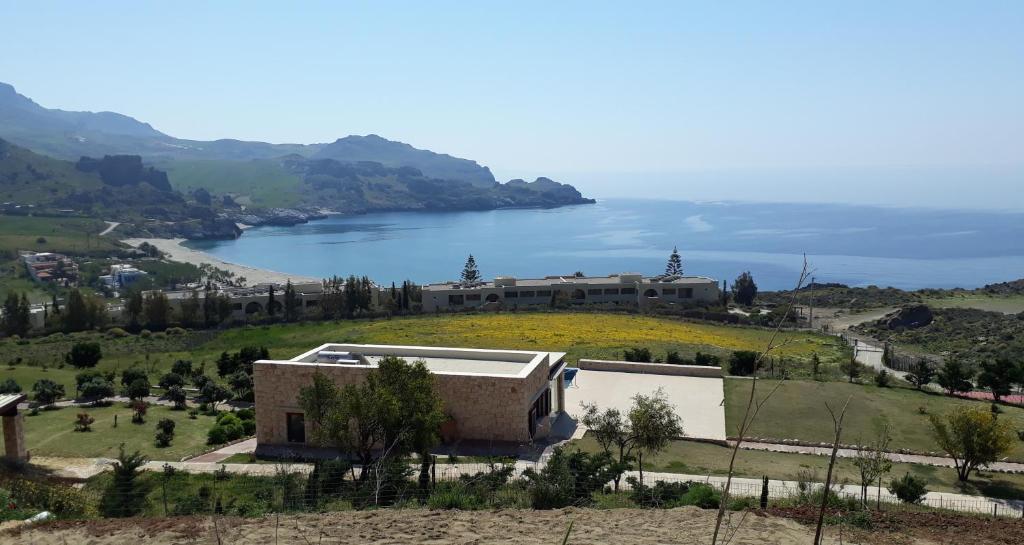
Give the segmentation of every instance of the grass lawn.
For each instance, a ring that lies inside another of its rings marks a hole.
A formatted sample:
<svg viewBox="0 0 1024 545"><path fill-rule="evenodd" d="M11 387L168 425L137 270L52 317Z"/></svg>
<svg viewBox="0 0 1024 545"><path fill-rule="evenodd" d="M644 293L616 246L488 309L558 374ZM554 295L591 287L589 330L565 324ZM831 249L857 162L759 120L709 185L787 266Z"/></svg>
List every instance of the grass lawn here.
<svg viewBox="0 0 1024 545"><path fill-rule="evenodd" d="M987 294L957 294L947 297L925 299L927 305L938 308L972 308L1010 314L1024 313L1024 295L991 296Z"/></svg>
<svg viewBox="0 0 1024 545"><path fill-rule="evenodd" d="M1024 499L1024 475L985 472L981 474L973 474L970 483L965 487L960 487L954 469L912 464L895 463L891 472L884 483L907 472L925 479L929 490L955 492L1013 499ZM674 441L664 453L651 457L645 456L645 471L667 472L702 475L727 475L731 449L717 445L686 441ZM759 478L765 475L772 479L799 481L800 472L816 472L817 480L823 482L827 472L828 457L821 456L741 450L737 458L735 475L743 477ZM859 474L851 459L838 459L836 467L838 474L836 482L859 485ZM589 435L572 443L587 452L599 452L599 446Z"/></svg>
<svg viewBox="0 0 1024 545"><path fill-rule="evenodd" d="M763 407L751 429L750 436L775 439L796 439L818 442L827 442L832 440L832 422L825 407L826 401L838 408L851 396L850 406L845 419L842 443L849 444L871 441L882 424L887 423L892 426L892 445L894 449L904 448L925 452L938 450L930 436L928 415L919 413L919 407L924 407L928 414L943 414L958 406L971 405L989 409L990 403L965 400L898 387L882 388L871 385L793 380L785 383ZM734 434L745 408L749 393L750 380L726 378L725 382L727 433ZM1013 429L1024 429L1024 408L1004 406L1001 418L1014 420ZM1015 460L1024 460L1024 441L1015 441L1009 457ZM763 380L758 382L758 391L761 396L765 395L774 387L775 381Z"/></svg>
<svg viewBox="0 0 1024 545"><path fill-rule="evenodd" d="M66 408L41 411L37 416L25 416L26 445L34 456L71 457L95 457L116 458L120 444L124 443L129 451L137 449L151 460L177 461L186 456L199 453L206 448L206 435L213 422L213 417L200 415L194 420L189 418L186 411L177 411L161 406L150 406L144 425L131 423L132 410L122 404L116 403L108 407L86 408ZM154 443L157 422L165 417L176 421L175 436L171 446L164 448L156 447ZM79 412L87 412L96 419L90 432L74 432L76 417ZM116 428L112 426L116 414L118 423Z"/></svg>
<svg viewBox="0 0 1024 545"><path fill-rule="evenodd" d="M26 250L41 252L57 252L80 253L112 250L119 246L116 240L108 237L97 237L98 233L106 228L106 224L101 220L85 218L65 218L22 216L0 216L0 249L9 251ZM37 241L41 237L45 238L44 242Z"/></svg>

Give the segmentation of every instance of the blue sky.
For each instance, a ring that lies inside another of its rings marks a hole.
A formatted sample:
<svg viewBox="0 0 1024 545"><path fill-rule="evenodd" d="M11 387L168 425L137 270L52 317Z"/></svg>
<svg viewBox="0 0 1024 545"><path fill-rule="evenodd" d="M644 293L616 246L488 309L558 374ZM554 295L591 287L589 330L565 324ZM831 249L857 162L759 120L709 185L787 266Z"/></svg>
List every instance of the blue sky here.
<svg viewBox="0 0 1024 545"><path fill-rule="evenodd" d="M971 196L954 198L948 192L980 187L1021 191L1024 176L1024 2L818 2L508 2L157 2L5 2L0 8L0 78L47 107L116 111L134 116L174 136L202 139L229 137L280 142L322 142L350 134L372 133L489 164L500 179L548 174L603 195L669 196L687 198L760 198L826 200L866 200L903 205L922 189L941 188L921 204L1005 205L1006 200L970 191ZM850 195L849 180L866 180L865 195Z"/></svg>

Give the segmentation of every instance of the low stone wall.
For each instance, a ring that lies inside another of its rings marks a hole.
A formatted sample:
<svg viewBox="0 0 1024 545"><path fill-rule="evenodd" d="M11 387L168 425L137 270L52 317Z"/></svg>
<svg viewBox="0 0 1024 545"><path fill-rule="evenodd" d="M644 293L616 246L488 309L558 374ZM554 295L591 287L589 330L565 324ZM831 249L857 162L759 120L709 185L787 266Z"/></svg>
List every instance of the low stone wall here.
<svg viewBox="0 0 1024 545"><path fill-rule="evenodd" d="M577 364L578 368L585 370L622 372L679 376L688 376L718 378L722 377L721 367L667 364L659 363L648 363L602 360L580 359Z"/></svg>

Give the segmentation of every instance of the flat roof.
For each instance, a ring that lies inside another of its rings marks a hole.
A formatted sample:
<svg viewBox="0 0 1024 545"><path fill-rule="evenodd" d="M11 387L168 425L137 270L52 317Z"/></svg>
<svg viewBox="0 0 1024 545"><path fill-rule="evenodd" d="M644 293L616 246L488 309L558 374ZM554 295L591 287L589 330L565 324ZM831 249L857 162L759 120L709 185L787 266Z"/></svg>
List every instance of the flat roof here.
<svg viewBox="0 0 1024 545"><path fill-rule="evenodd" d="M445 375L460 375L525 378L539 365L545 365L550 369L563 363L565 353L557 352L483 349L402 345L378 345L327 343L288 360L261 360L256 363L299 365L356 367L374 366L386 356L396 356L410 362L423 361L431 373ZM361 363L336 363L324 361L317 357L321 352L348 353Z"/></svg>
<svg viewBox="0 0 1024 545"><path fill-rule="evenodd" d="M422 287L427 290L442 290L461 289L465 290L480 289L501 289L523 287L546 287L569 286L576 284L583 285L594 285L592 284L632 286L635 282L622 280L621 275L611 275L598 277L551 277L539 279L504 277L500 280L515 281L514 285L496 286L493 280L470 286L461 287L459 282L447 282L428 284ZM709 277L699 276L681 276L670 279L658 277L644 277L640 279L640 284L689 284L694 285L712 283L717 285L718 281Z"/></svg>

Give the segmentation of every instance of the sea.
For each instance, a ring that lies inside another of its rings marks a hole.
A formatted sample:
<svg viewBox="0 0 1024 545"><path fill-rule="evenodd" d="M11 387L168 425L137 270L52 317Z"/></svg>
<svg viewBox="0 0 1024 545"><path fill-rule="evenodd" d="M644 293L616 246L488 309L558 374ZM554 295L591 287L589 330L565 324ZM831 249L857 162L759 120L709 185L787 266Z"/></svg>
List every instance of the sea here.
<svg viewBox="0 0 1024 545"><path fill-rule="evenodd" d="M1024 213L988 211L834 205L606 199L593 204L544 209L443 212L394 212L332 217L290 227L263 226L249 229L237 240L191 241L187 245L233 263L299 275L318 277L364 275L384 285L408 279L422 284L457 279L468 255L473 254L484 278L502 275L527 278L584 273L590 276L634 271L649 275L662 273L674 247L683 255L684 273L731 281L748 270L761 290L790 289L796 284L805 258L816 282L833 282L856 286L890 286L904 289L974 287L1024 277Z"/></svg>

